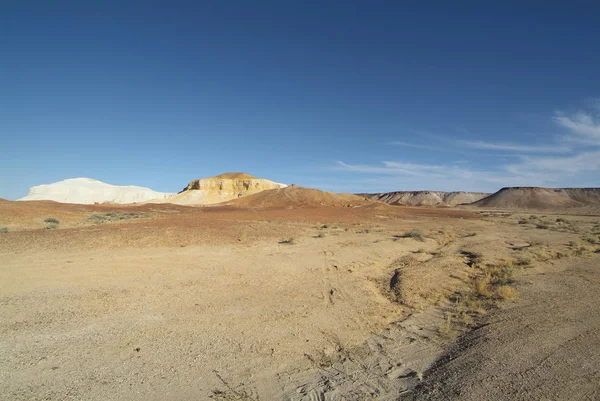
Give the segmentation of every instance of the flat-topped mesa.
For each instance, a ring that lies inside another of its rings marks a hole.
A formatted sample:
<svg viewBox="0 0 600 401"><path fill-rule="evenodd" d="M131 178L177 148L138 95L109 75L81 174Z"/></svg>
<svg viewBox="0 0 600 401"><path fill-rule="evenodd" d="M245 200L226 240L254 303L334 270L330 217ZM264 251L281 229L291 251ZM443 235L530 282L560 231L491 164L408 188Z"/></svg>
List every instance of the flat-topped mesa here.
<svg viewBox="0 0 600 401"><path fill-rule="evenodd" d="M561 208L594 207L600 207L600 188L554 188L532 187L506 187L493 194L474 203L473 206L481 207L500 208L546 209Z"/></svg>
<svg viewBox="0 0 600 401"><path fill-rule="evenodd" d="M282 188L287 187L287 185L255 177L249 174L240 172L234 172L230 173L225 173L217 176L193 180L189 182L187 186L169 201L179 204L213 204L220 203L266 190Z"/></svg>
<svg viewBox="0 0 600 401"><path fill-rule="evenodd" d="M425 190L423 191L399 191L383 193L365 194L360 195L370 199L375 199L393 205L420 206L453 206L461 204L468 204L476 201L490 195L489 193L471 192L458 191L454 192L432 191Z"/></svg>

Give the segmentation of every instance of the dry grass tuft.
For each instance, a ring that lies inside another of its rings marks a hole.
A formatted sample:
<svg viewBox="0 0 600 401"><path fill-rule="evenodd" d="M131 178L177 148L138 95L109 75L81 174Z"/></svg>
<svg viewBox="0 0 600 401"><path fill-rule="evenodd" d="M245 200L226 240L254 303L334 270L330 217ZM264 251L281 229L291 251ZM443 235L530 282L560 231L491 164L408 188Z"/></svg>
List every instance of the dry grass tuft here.
<svg viewBox="0 0 600 401"><path fill-rule="evenodd" d="M412 238L419 241L424 241L424 235L422 231L417 229L413 229L413 230L408 231L403 234L393 236L396 238Z"/></svg>
<svg viewBox="0 0 600 401"><path fill-rule="evenodd" d="M511 287L507 285L501 285L503 286L499 286L496 290L496 294L502 299L507 300L513 299L516 295L516 291Z"/></svg>
<svg viewBox="0 0 600 401"><path fill-rule="evenodd" d="M476 279L475 284L475 291L477 295L486 298L491 298L492 294L489 288L490 281L488 276L484 278Z"/></svg>
<svg viewBox="0 0 600 401"><path fill-rule="evenodd" d="M532 261L530 257L523 255L519 255L516 259L514 263L517 266L524 267L522 266L527 266L531 265Z"/></svg>

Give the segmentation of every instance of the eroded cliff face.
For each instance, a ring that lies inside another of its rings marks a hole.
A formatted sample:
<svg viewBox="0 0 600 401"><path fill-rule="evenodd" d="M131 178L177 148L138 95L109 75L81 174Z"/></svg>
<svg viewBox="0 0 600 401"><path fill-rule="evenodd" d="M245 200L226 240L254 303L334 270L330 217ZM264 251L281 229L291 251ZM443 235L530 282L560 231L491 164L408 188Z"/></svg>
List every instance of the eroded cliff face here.
<svg viewBox="0 0 600 401"><path fill-rule="evenodd" d="M257 178L245 173L226 173L218 176L194 180L190 181L184 189L169 201L178 204L214 204L224 202L260 192L265 190L283 188L288 185L274 182L266 179Z"/></svg>
<svg viewBox="0 0 600 401"><path fill-rule="evenodd" d="M460 191L456 192L428 191L395 191L395 192L367 194L361 195L370 199L375 199L393 205L420 206L452 206L471 203L481 199L489 195L488 193L470 192L464 192Z"/></svg>

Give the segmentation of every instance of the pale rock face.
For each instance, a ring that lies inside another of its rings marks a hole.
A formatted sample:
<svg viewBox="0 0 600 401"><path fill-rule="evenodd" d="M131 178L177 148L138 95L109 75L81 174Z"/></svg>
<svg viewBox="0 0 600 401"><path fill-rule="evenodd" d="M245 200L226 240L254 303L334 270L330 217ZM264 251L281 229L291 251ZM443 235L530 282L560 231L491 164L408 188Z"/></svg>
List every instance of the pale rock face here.
<svg viewBox="0 0 600 401"><path fill-rule="evenodd" d="M245 173L227 173L218 176L201 179L193 180L177 195L167 200L167 202L178 204L213 204L225 202L242 197L254 194L265 190L283 188L288 186L285 184L277 183L269 180L257 178Z"/></svg>
<svg viewBox="0 0 600 401"><path fill-rule="evenodd" d="M165 199L174 195L171 193L161 193L148 188L135 186L118 186L109 184L96 180L88 178L73 178L50 184L31 187L28 195L18 200L21 201L44 200L50 200L63 203L85 204L102 203L108 202L109 203L122 204L142 202L155 199Z"/></svg>
<svg viewBox="0 0 600 401"><path fill-rule="evenodd" d="M375 199L390 204L397 205L420 206L455 206L461 204L468 204L479 200L489 195L488 193L470 192L453 192L431 191L397 191L393 192L372 194L363 194L366 198Z"/></svg>

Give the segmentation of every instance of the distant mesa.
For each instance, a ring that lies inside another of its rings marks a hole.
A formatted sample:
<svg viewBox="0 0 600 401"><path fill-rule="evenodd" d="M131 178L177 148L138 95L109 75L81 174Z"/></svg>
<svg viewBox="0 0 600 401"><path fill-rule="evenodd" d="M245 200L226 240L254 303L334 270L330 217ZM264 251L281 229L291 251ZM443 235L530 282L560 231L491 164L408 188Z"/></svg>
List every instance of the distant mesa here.
<svg viewBox="0 0 600 401"><path fill-rule="evenodd" d="M420 191L396 191L394 192L363 194L358 194L368 199L372 199L381 201L391 205L418 206L454 206L462 204L469 204L491 195L489 193L473 192L464 192Z"/></svg>
<svg viewBox="0 0 600 401"><path fill-rule="evenodd" d="M577 208L595 206L600 206L600 188L552 188L530 187L506 187L491 195L475 202L471 205L477 207L500 208L544 209L571 208Z"/></svg>
<svg viewBox="0 0 600 401"><path fill-rule="evenodd" d="M50 184L35 186L30 188L28 195L18 200L23 201L49 200L64 203L83 204L106 203L124 204L142 202L148 201L152 199L165 199L174 195L171 193L164 193L155 191L149 188L134 186L121 186L113 185L89 178L72 178Z"/></svg>

